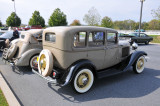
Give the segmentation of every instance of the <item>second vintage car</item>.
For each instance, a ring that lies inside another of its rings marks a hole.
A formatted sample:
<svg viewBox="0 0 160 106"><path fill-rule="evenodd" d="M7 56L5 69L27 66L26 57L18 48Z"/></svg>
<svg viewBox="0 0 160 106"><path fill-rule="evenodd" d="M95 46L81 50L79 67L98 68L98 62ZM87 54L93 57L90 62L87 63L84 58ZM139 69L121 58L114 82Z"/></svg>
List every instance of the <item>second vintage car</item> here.
<svg viewBox="0 0 160 106"><path fill-rule="evenodd" d="M35 29L33 30L32 30L21 32L21 38L13 40L11 43L9 48L5 48L2 55L2 58L8 61L14 65L17 66L28 66L36 68L38 68L37 65L38 65L37 60L37 58L39 54L42 49L42 34L43 30L41 29Z"/></svg>
<svg viewBox="0 0 160 106"><path fill-rule="evenodd" d="M84 93L88 91L92 86L96 78L101 78L112 75L127 71L132 65L135 73L139 73L143 72L145 63L145 57L147 53L140 51L136 51L132 53L130 51L130 43L118 43L118 32L115 30L107 28L87 26L68 26L66 27L54 27L45 29L43 33L43 49L40 53L38 61L38 69L39 73L33 68L33 72L37 73L42 77L48 80L51 78L53 83L57 83L64 86L70 83L75 91L79 93ZM138 46L134 43L133 45L134 49Z"/></svg>

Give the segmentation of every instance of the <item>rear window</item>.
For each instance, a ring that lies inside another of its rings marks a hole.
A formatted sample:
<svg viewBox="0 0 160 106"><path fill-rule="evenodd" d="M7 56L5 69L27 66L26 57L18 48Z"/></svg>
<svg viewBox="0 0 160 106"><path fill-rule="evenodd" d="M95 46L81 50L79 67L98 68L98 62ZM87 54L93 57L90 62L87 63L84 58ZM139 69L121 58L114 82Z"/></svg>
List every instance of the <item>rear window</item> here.
<svg viewBox="0 0 160 106"><path fill-rule="evenodd" d="M55 42L56 42L56 37L55 33L46 33L45 38L46 41Z"/></svg>
<svg viewBox="0 0 160 106"><path fill-rule="evenodd" d="M86 46L86 39L87 33L85 32L77 32L74 36L74 42L73 43L74 47L78 48L82 48Z"/></svg>

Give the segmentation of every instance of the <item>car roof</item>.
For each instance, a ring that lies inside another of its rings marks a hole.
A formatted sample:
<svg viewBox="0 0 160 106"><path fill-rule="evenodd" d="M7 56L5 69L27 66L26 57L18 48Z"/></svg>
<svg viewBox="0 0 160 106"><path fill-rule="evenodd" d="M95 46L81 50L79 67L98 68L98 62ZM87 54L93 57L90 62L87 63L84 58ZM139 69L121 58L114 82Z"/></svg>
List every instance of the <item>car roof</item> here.
<svg viewBox="0 0 160 106"><path fill-rule="evenodd" d="M118 32L116 30L109 28L100 27L92 26L60 26L56 27L50 27L45 29L46 32L46 30L51 32L56 30L61 31L65 31L63 32L68 31L79 30L77 29L82 30L88 30L86 29L91 30L105 30L113 32Z"/></svg>

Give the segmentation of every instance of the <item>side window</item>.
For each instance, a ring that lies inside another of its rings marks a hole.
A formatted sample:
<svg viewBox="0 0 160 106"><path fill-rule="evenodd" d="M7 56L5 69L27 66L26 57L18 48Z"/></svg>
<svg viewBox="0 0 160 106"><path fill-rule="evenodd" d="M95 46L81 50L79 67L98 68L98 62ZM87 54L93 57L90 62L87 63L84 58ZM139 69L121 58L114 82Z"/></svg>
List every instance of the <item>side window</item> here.
<svg viewBox="0 0 160 106"><path fill-rule="evenodd" d="M74 36L74 42L73 43L74 47L79 48L87 47L86 46L86 40L87 32L77 32Z"/></svg>
<svg viewBox="0 0 160 106"><path fill-rule="evenodd" d="M141 37L145 37L145 34L140 34Z"/></svg>
<svg viewBox="0 0 160 106"><path fill-rule="evenodd" d="M116 43L117 42L116 33L107 33L107 42L110 43Z"/></svg>
<svg viewBox="0 0 160 106"><path fill-rule="evenodd" d="M45 40L48 41L52 42L56 42L56 37L55 33L46 33L45 36Z"/></svg>
<svg viewBox="0 0 160 106"><path fill-rule="evenodd" d="M104 41L105 33L103 32L90 32L89 35L89 39L88 46L92 47L103 46L104 45Z"/></svg>

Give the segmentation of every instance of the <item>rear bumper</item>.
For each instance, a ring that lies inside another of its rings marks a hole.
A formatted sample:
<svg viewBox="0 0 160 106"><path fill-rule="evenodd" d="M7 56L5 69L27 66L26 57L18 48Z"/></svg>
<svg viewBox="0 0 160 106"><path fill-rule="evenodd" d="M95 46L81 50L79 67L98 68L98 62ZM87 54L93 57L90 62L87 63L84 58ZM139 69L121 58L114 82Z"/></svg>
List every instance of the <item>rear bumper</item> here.
<svg viewBox="0 0 160 106"><path fill-rule="evenodd" d="M65 86L69 84L70 82L71 76L73 72L74 67L73 67L69 70L65 70L57 69L53 69L51 74L50 75L50 76L45 77L38 72L38 69L36 69L32 68L32 72L33 72L42 78L48 81L48 83L51 83L56 84L60 86ZM53 76L53 72L56 72L56 76L54 78Z"/></svg>
<svg viewBox="0 0 160 106"><path fill-rule="evenodd" d="M45 77L43 76L39 73L38 72L37 70L33 69L32 68L32 72L36 74L42 78L48 81L47 82L47 83L58 84L56 79L54 79L49 76Z"/></svg>

